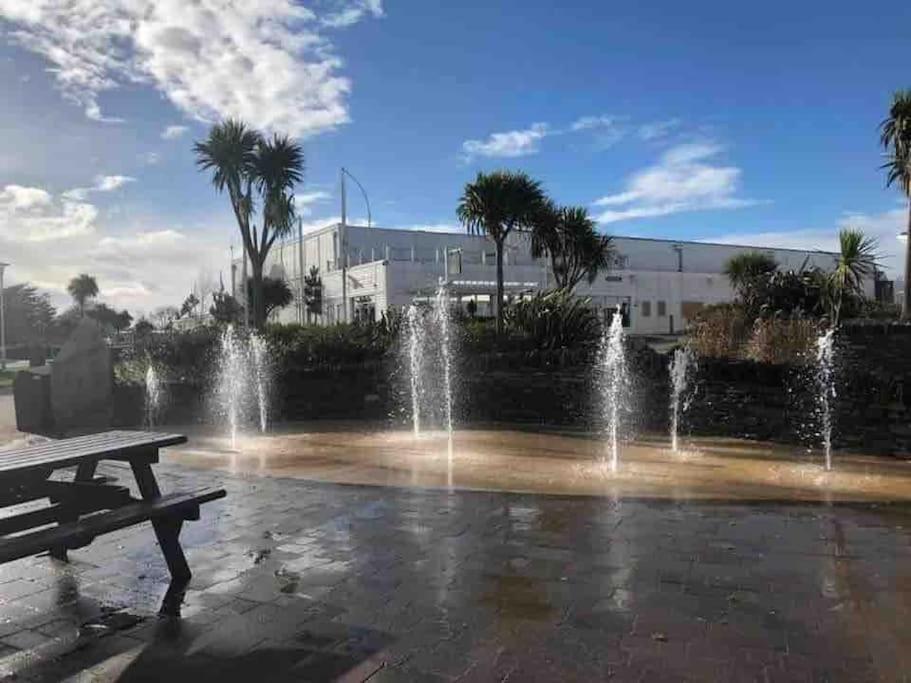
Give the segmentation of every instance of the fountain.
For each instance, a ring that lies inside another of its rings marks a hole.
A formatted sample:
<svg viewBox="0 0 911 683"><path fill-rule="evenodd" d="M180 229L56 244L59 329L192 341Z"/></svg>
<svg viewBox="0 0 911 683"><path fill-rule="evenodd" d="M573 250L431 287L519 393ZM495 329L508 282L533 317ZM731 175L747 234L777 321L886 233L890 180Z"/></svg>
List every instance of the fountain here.
<svg viewBox="0 0 911 683"><path fill-rule="evenodd" d="M415 436L420 434L421 411L420 406L423 394L424 333L424 327L421 313L416 305L410 304L406 314L404 330L406 336L404 348L407 358L407 364L410 378L411 404L413 428Z"/></svg>
<svg viewBox="0 0 911 683"><path fill-rule="evenodd" d="M835 328L831 328L819 336L816 342L816 361L815 374L817 393L817 406L820 429L820 434L825 457L825 468L828 472L832 467L832 451L833 406L837 393L835 379L835 349L834 342Z"/></svg>
<svg viewBox="0 0 911 683"><path fill-rule="evenodd" d="M605 330L599 354L600 378L599 388L602 398L608 445L609 464L611 471L616 472L619 464L619 446L621 413L627 406L629 399L629 374L624 343L623 317L619 305L612 318L611 324Z"/></svg>
<svg viewBox="0 0 911 683"><path fill-rule="evenodd" d="M439 287L434 301L433 316L439 332L440 355L445 423L447 433L451 439L453 431L453 406L451 365L452 361L452 345L449 303L449 297L445 284L441 283Z"/></svg>
<svg viewBox="0 0 911 683"><path fill-rule="evenodd" d="M255 333L239 334L231 324L224 329L220 339L220 351L214 390L215 412L226 422L233 448L237 447L237 437L243 425L254 420L261 431L267 431L271 390L271 371L266 341ZM255 410L255 417L250 413Z"/></svg>
<svg viewBox="0 0 911 683"><path fill-rule="evenodd" d="M402 328L402 364L409 377L411 421L414 435L418 436L431 422L440 425L451 439L453 431L454 395L453 382L453 368L454 356L452 327L448 293L445 285L441 284L431 304L431 310L425 314L416 303L408 308Z"/></svg>
<svg viewBox="0 0 911 683"><path fill-rule="evenodd" d="M163 403L164 395L164 389L163 384L154 365L149 358L145 378L145 420L147 429L152 429L157 423Z"/></svg>
<svg viewBox="0 0 911 683"><path fill-rule="evenodd" d="M684 346L675 350L669 365L670 389L670 404L671 408L670 425L671 448L674 453L679 452L679 441L678 436L680 419L686 412L689 407L693 394L686 391L692 374L696 368L696 362L695 355L690 347Z"/></svg>
<svg viewBox="0 0 911 683"><path fill-rule="evenodd" d="M264 338L256 334L250 334L249 339L249 349L252 378L255 385L260 432L266 432L268 427L272 377L267 343Z"/></svg>

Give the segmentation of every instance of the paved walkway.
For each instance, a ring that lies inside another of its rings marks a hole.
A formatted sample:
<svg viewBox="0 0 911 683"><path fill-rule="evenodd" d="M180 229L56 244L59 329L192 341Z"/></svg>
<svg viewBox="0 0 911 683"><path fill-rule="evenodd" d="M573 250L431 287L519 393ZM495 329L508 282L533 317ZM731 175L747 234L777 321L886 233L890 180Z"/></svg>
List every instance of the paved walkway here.
<svg viewBox="0 0 911 683"><path fill-rule="evenodd" d="M178 619L156 616L167 589L167 574L148 526L135 527L73 552L69 565L41 557L0 566L0 673L22 680L242 680L327 681L339 676L369 681L762 680L908 680L911 663L911 518L908 508L804 505L683 503L345 486L283 479L234 476L172 465L161 465L163 489L219 483L228 488L228 499L204 506L202 521L187 524L183 536L195 576ZM129 482L128 472L111 465L106 471Z"/></svg>

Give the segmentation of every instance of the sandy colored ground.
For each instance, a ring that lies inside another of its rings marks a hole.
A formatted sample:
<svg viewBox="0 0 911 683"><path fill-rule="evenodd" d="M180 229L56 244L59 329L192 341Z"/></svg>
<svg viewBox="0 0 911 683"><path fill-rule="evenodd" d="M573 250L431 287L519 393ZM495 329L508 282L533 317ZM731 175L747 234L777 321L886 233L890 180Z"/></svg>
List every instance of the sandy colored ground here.
<svg viewBox="0 0 911 683"><path fill-rule="evenodd" d="M287 426L271 434L239 436L232 448L231 440L199 428L182 430L190 434L190 444L168 451L167 459L189 465L228 471L346 483L393 486L678 499L852 501L911 501L911 461L836 453L833 472L824 472L821 456L794 448L734 439L696 439L686 441L681 453L672 453L663 439L646 439L622 446L619 470L614 474L605 463L605 445L592 435L522 431L508 427L457 431L451 442L442 432L418 435L405 431L390 431L350 424L325 422Z"/></svg>

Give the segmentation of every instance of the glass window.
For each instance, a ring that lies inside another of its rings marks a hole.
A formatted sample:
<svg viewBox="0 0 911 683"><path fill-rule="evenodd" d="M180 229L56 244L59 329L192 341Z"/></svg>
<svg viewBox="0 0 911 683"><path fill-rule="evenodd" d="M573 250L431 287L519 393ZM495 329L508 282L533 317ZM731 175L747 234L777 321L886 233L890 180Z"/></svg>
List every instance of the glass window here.
<svg viewBox="0 0 911 683"><path fill-rule="evenodd" d="M657 301L657 317L666 317L666 301Z"/></svg>
<svg viewBox="0 0 911 683"><path fill-rule="evenodd" d="M640 301L640 312L642 317L651 317L651 301Z"/></svg>

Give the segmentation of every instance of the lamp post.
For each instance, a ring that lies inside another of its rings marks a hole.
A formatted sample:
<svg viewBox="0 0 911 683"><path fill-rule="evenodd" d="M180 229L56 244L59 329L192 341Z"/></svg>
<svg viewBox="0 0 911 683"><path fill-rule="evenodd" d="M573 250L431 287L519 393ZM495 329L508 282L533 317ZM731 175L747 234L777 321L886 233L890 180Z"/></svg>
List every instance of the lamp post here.
<svg viewBox="0 0 911 683"><path fill-rule="evenodd" d="M5 268L11 264L5 263L0 263L0 369L6 370L7 359L6 338L5 311L4 280L4 276Z"/></svg>

